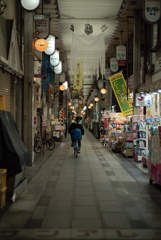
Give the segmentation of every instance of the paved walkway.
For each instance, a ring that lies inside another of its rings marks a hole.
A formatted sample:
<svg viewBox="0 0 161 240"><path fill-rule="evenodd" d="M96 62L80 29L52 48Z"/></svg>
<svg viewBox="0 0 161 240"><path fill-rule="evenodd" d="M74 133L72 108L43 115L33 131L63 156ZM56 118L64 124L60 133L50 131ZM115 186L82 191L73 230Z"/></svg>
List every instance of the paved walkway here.
<svg viewBox="0 0 161 240"><path fill-rule="evenodd" d="M52 239L129 239L161 239L161 191L154 186L149 184L147 174L141 171L134 163L132 159L126 159L121 155L113 152L102 147L100 143L86 130L83 139L81 153L76 160L73 155L73 148L70 147L70 139L62 143L41 167L30 181L26 190L7 211L0 220L0 239Z"/></svg>

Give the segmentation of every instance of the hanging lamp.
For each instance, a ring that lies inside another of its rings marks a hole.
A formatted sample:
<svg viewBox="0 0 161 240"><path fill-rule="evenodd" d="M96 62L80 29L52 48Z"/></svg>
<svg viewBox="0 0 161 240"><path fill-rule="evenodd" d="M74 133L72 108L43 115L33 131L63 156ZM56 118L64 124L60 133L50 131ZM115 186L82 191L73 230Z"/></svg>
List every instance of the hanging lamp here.
<svg viewBox="0 0 161 240"><path fill-rule="evenodd" d="M66 90L65 89L65 86L64 85L60 85L59 89L62 91Z"/></svg>
<svg viewBox="0 0 161 240"><path fill-rule="evenodd" d="M98 102L99 100L98 96L97 98L96 96L94 99L95 102Z"/></svg>
<svg viewBox="0 0 161 240"><path fill-rule="evenodd" d="M38 39L35 43L35 47L38 51L43 52L48 48L48 42L44 39Z"/></svg>
<svg viewBox="0 0 161 240"><path fill-rule="evenodd" d="M104 88L101 89L101 94L103 94L107 93L107 90Z"/></svg>

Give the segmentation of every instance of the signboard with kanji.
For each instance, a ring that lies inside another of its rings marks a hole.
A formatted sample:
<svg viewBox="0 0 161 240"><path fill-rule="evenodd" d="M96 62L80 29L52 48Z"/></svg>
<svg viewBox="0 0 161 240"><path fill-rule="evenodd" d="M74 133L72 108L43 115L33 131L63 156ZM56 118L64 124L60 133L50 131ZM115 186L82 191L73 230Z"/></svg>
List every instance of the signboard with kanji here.
<svg viewBox="0 0 161 240"><path fill-rule="evenodd" d="M128 101L127 98L127 86L123 75L121 71L120 73L118 73L109 78L111 85L117 100L120 107L121 111L125 117L126 116L132 114L133 114L133 99L131 98L129 90L128 91Z"/></svg>
<svg viewBox="0 0 161 240"><path fill-rule="evenodd" d="M105 79L108 80L109 80L109 78L111 75L111 69L110 68L106 68L105 71Z"/></svg>
<svg viewBox="0 0 161 240"><path fill-rule="evenodd" d="M45 39L49 36L50 30L50 19L48 18L44 19L35 20L35 28L37 32L41 32L38 36L39 39Z"/></svg>
<svg viewBox="0 0 161 240"><path fill-rule="evenodd" d="M126 60L126 47L122 45L118 46L116 48L116 56L117 60Z"/></svg>
<svg viewBox="0 0 161 240"><path fill-rule="evenodd" d="M153 23L157 22L160 18L161 14L161 1L159 0L144 0L144 16L145 20L149 23Z"/></svg>
<svg viewBox="0 0 161 240"><path fill-rule="evenodd" d="M75 70L74 68L74 80L73 87L72 98L75 99L82 99L83 97L83 63L79 61L78 61L76 66L77 66Z"/></svg>
<svg viewBox="0 0 161 240"><path fill-rule="evenodd" d="M110 68L112 72L117 72L118 70L118 63L116 58L111 58L110 61Z"/></svg>

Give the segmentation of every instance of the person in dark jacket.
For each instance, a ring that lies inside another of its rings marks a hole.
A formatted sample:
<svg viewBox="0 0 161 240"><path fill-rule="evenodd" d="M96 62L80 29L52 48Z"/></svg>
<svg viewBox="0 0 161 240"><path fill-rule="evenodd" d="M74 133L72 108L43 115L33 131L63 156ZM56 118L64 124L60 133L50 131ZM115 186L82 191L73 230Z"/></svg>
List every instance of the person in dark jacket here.
<svg viewBox="0 0 161 240"><path fill-rule="evenodd" d="M84 130L82 124L80 124L80 120L83 118L80 117L76 117L76 124L75 122L70 125L69 130L68 131L70 135L71 133L74 129L80 129L81 131L81 135L84 135ZM81 144L81 140L78 140L78 145L80 150ZM73 146L73 145L74 144L70 145Z"/></svg>

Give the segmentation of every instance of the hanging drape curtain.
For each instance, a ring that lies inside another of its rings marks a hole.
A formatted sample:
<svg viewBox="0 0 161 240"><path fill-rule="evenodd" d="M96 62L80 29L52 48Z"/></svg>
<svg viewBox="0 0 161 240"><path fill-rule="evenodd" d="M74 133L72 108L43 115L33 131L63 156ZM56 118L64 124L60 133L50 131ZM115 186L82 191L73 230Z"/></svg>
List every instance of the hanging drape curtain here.
<svg viewBox="0 0 161 240"><path fill-rule="evenodd" d="M79 61L83 62L84 75L91 75L97 74L97 80L99 76L99 67L100 67L102 78L105 73L105 46L104 33L101 33L96 36L92 35L88 35L84 34L80 35L78 33L74 32L73 31L72 36L71 54L70 65L70 75L73 75L74 71L74 69L76 69L77 62Z"/></svg>

